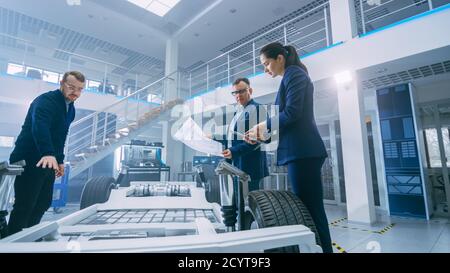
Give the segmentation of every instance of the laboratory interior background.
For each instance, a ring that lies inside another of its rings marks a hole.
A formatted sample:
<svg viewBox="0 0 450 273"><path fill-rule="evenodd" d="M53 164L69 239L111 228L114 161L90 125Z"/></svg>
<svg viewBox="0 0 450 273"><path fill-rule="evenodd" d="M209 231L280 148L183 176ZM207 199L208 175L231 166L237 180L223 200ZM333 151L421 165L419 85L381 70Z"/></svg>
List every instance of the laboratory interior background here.
<svg viewBox="0 0 450 273"><path fill-rule="evenodd" d="M250 79L254 100L262 104L274 104L281 78L272 79L265 73L258 53L264 45L276 41L296 48L314 83L314 107L316 123L329 155L322 168L323 196L335 253L404 252L450 252L450 34L450 0L141 0L0 0L0 161L7 161L31 103L40 94L58 88L65 71L78 70L86 76L86 87L76 104L76 117L70 129L65 148L67 175L55 183L51 208L45 213L43 221L56 220L79 210L83 188L90 179L101 176L151 181L196 181L195 166L202 165L209 182L219 179L213 170L221 158L196 151L173 138L170 119L143 126L139 121L152 109L179 98L192 109L192 117L208 121L219 110L236 103L231 93L234 80L243 76ZM276 151L266 147L270 175L263 179L263 189L290 190L286 167L276 165ZM213 186L207 193L207 200L218 203L218 188Z"/></svg>

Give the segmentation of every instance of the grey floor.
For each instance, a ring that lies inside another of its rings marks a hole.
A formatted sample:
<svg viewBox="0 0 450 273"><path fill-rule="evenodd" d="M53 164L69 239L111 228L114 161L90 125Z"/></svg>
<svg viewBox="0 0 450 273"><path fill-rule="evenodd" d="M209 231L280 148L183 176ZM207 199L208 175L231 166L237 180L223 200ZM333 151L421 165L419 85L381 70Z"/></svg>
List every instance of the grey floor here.
<svg viewBox="0 0 450 273"><path fill-rule="evenodd" d="M383 217L379 216L380 221L371 226L367 226L354 224L349 224L346 218L346 212L345 207L329 205L326 205L327 216L330 223L330 230L334 247L334 253L340 253L344 252L353 253L450 253L450 220L445 218L434 218L429 221L419 219L398 217ZM52 209L45 213L42 221L50 221L59 219L76 211L79 209L79 204L67 204L67 206L61 209L61 213L54 213Z"/></svg>
<svg viewBox="0 0 450 273"><path fill-rule="evenodd" d="M60 208L56 213L53 208L51 208L46 212L45 213L41 221L41 222L46 221L55 221L60 219L79 210L81 208L80 207L79 203L67 203L65 207Z"/></svg>
<svg viewBox="0 0 450 273"><path fill-rule="evenodd" d="M334 246L334 252L339 253L344 251L350 253L450 253L450 223L449 219L443 218L434 218L429 221L419 219L398 217L377 217L383 219L370 227L356 224L349 224L345 218L346 214L345 208L331 205L326 205L327 216L330 223L330 230Z"/></svg>

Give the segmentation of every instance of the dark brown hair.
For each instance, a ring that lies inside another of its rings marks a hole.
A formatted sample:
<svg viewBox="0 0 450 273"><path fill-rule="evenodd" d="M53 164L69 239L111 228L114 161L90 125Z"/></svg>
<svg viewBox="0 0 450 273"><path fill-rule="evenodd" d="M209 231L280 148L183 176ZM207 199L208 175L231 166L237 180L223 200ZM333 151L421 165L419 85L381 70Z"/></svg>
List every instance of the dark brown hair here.
<svg viewBox="0 0 450 273"><path fill-rule="evenodd" d="M275 59L280 55L282 55L285 59L286 60L285 64L285 68L286 68L291 65L295 65L301 67L307 74L308 72L307 67L301 62L295 47L294 47L290 45L284 46L280 43L279 42L276 42L265 45L260 51L260 55L264 55L267 58Z"/></svg>
<svg viewBox="0 0 450 273"><path fill-rule="evenodd" d="M236 79L233 83L233 86L238 85L241 81L244 82L249 86L250 86L250 82L248 78L240 78Z"/></svg>
<svg viewBox="0 0 450 273"><path fill-rule="evenodd" d="M85 77L81 72L75 71L68 71L70 72L66 72L63 76L62 82L66 82L67 79L69 75L70 75L74 76L77 80L83 83L85 82Z"/></svg>

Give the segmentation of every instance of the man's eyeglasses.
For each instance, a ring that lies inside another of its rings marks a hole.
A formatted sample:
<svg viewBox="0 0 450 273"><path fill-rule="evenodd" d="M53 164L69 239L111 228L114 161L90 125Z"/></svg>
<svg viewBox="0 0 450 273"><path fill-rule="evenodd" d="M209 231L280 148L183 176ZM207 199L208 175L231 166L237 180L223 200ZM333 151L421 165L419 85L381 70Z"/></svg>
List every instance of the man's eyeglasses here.
<svg viewBox="0 0 450 273"><path fill-rule="evenodd" d="M233 91L230 93L234 96L238 94L242 94L246 92L247 90L248 92L248 88L243 89L234 91Z"/></svg>
<svg viewBox="0 0 450 273"><path fill-rule="evenodd" d="M75 91L81 91L79 92L83 91L84 88L78 88L72 85L67 83L68 82L64 82L64 83L70 90Z"/></svg>

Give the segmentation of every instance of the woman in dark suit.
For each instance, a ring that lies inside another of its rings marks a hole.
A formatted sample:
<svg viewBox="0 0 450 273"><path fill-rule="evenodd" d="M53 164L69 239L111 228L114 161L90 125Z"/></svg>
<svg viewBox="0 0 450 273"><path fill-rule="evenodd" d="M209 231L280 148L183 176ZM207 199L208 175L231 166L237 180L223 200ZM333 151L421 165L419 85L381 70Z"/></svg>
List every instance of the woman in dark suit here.
<svg viewBox="0 0 450 273"><path fill-rule="evenodd" d="M325 147L319 133L315 122L313 104L313 94L314 88L305 66L300 60L295 48L291 46L285 46L278 42L265 45L260 52L260 59L265 68L265 72L274 78L278 76L283 76L277 95L275 103L279 108L279 115L257 125L246 133L248 143L254 139L265 140L265 132L279 129L279 144L277 150L277 165L288 165L288 175L293 191L303 202L308 209L316 225L324 253L333 253L327 218L324 208L321 175L321 169L327 155ZM277 122L279 128L275 128Z"/></svg>

